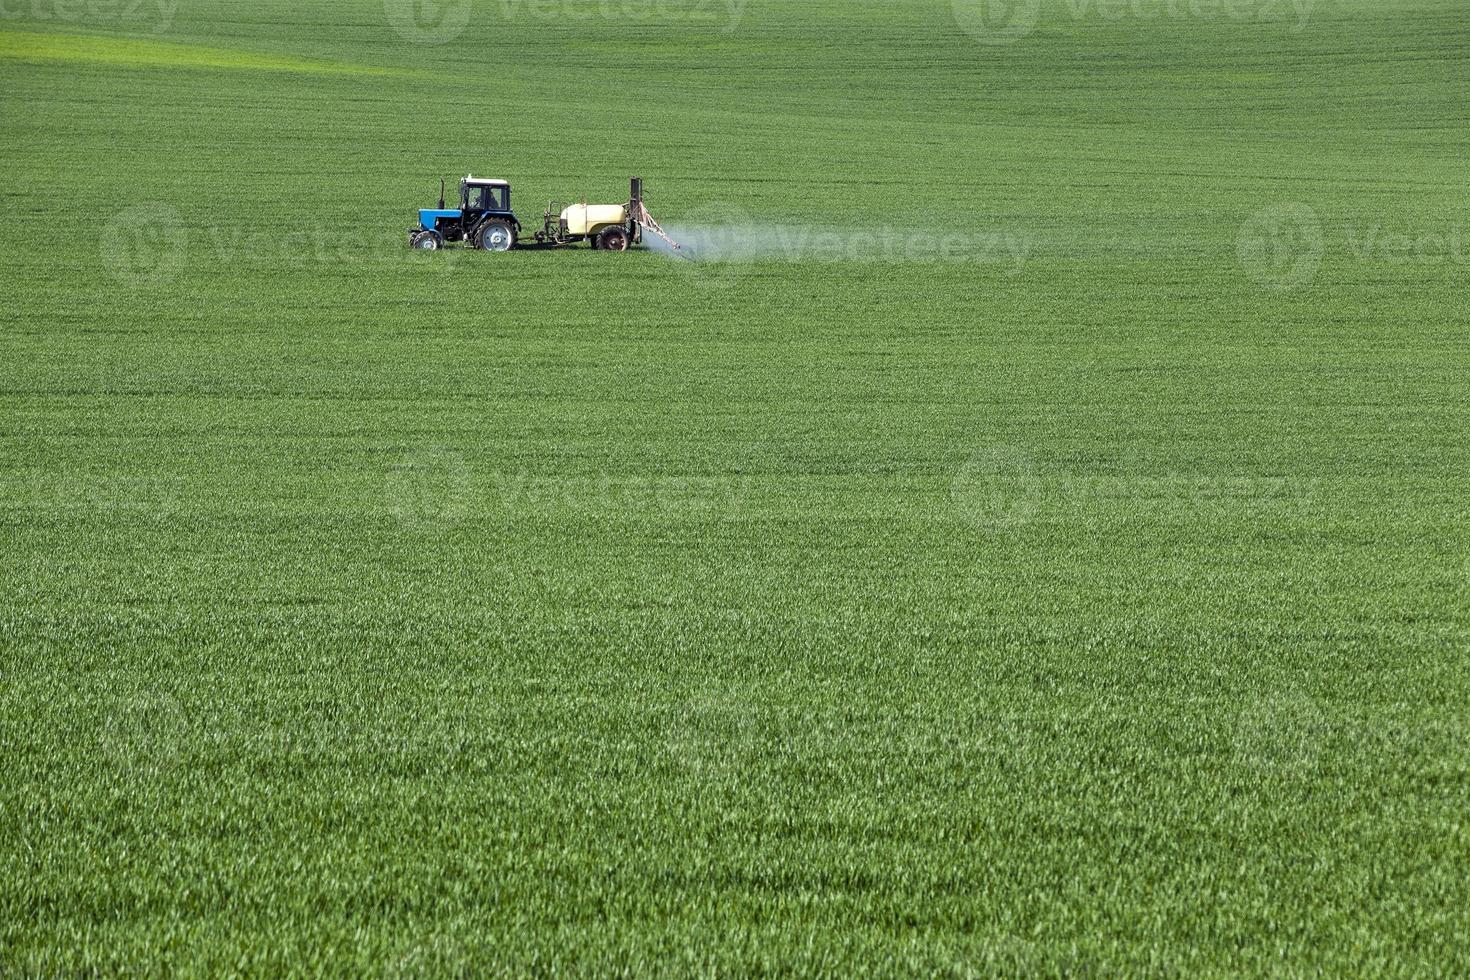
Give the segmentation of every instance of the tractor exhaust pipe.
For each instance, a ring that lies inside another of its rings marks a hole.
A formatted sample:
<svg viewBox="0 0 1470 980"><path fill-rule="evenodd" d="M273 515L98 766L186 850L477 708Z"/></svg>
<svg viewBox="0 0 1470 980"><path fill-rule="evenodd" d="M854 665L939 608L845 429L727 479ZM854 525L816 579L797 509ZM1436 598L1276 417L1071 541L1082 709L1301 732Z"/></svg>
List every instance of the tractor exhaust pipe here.
<svg viewBox="0 0 1470 980"><path fill-rule="evenodd" d="M439 196L438 209L443 211L445 208L445 182L444 178L441 178L441 191Z"/></svg>

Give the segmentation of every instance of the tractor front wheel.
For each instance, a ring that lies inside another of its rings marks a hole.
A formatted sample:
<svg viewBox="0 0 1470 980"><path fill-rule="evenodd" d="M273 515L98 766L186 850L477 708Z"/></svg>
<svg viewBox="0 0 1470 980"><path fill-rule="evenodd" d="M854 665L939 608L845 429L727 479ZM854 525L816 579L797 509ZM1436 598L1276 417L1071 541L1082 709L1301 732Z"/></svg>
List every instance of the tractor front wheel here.
<svg viewBox="0 0 1470 980"><path fill-rule="evenodd" d="M411 248L422 250L439 250L442 246L442 239L435 231L422 231L415 235L410 242Z"/></svg>
<svg viewBox="0 0 1470 980"><path fill-rule="evenodd" d="M483 222L476 233L475 243L478 248L491 251L506 251L513 247L515 240L514 230L507 222L497 220Z"/></svg>
<svg viewBox="0 0 1470 980"><path fill-rule="evenodd" d="M596 247L605 250L620 252L626 251L629 246L629 237L625 229L615 226L604 229L596 238Z"/></svg>

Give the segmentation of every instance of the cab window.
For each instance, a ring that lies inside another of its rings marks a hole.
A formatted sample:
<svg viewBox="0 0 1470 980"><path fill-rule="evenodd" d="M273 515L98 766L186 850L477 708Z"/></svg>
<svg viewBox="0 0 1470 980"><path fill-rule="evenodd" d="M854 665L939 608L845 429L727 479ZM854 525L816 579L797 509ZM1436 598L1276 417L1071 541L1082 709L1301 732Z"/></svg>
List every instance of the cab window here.
<svg viewBox="0 0 1470 980"><path fill-rule="evenodd" d="M501 211L506 209L506 188L486 186L472 186L467 189L468 208L472 209Z"/></svg>

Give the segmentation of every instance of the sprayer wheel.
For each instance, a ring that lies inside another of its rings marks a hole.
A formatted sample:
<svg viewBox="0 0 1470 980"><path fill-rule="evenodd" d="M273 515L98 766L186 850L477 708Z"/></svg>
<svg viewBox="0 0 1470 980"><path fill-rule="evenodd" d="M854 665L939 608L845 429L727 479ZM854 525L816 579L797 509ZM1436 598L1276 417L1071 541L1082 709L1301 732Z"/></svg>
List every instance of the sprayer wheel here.
<svg viewBox="0 0 1470 980"><path fill-rule="evenodd" d="M604 229L597 237L596 242L598 247L604 250L622 252L627 250L629 246L629 236L624 228L615 226Z"/></svg>

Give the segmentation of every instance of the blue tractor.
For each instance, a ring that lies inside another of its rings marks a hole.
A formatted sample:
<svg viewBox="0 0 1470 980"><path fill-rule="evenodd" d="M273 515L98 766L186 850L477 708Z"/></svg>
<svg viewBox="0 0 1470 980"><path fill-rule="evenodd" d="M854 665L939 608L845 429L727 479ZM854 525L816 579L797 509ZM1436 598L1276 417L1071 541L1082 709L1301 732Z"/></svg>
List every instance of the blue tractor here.
<svg viewBox="0 0 1470 980"><path fill-rule="evenodd" d="M419 227L409 229L409 245L414 249L436 250L453 241L491 251L507 251L515 245L522 227L510 207L510 185L507 181L467 176L460 181L459 208L446 208L442 181L438 208L419 209Z"/></svg>

